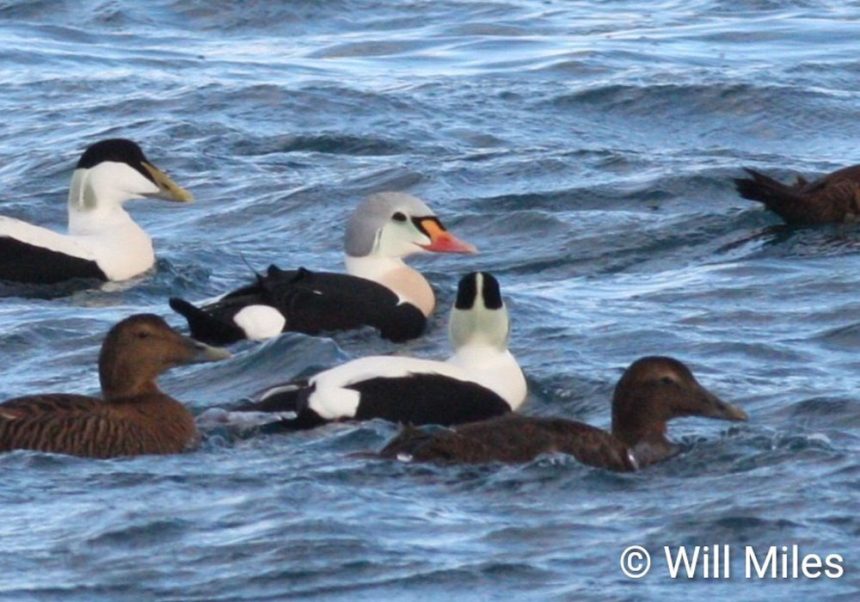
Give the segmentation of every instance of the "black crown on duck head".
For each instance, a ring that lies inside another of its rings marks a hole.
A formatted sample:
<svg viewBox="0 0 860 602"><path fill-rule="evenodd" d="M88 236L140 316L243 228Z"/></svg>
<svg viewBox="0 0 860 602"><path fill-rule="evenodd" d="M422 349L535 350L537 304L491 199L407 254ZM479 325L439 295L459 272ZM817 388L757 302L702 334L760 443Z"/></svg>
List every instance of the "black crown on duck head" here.
<svg viewBox="0 0 860 602"><path fill-rule="evenodd" d="M503 304L498 281L493 275L487 272L473 272L464 276L459 282L455 308L462 310L469 310L474 308L476 303L479 298L483 300L483 305L486 309L495 310L502 308Z"/></svg>
<svg viewBox="0 0 860 602"><path fill-rule="evenodd" d="M154 181L152 175L143 166L144 162L149 162L139 145L130 140L121 138L101 140L89 146L84 152L76 165L76 169L88 169L107 161L127 164L148 179Z"/></svg>

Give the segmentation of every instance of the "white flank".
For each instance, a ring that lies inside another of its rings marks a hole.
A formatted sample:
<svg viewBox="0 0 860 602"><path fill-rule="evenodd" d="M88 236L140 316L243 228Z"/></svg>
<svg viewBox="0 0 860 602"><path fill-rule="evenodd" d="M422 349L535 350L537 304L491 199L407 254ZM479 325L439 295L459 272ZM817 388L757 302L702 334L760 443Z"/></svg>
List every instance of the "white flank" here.
<svg viewBox="0 0 860 602"><path fill-rule="evenodd" d="M251 340L264 340L279 335L283 330L286 321L283 315L275 308L267 305L248 305L235 314L234 321L245 333L246 337Z"/></svg>

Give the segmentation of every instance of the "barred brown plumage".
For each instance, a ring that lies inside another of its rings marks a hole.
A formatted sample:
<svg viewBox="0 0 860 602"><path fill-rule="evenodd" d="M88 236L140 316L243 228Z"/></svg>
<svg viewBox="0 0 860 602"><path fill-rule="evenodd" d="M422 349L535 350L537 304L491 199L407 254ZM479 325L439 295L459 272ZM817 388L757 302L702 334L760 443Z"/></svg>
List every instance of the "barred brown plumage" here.
<svg viewBox="0 0 860 602"><path fill-rule="evenodd" d="M160 317L150 314L138 314L122 321L112 328L105 339L99 357L99 371L103 398L72 394L44 394L19 397L0 404L0 451L24 449L100 458L130 455L179 453L196 441L197 432L193 416L181 403L160 391L155 382L158 375L173 366L197 362L216 361L230 356L226 351L208 346L181 335L169 327Z"/></svg>

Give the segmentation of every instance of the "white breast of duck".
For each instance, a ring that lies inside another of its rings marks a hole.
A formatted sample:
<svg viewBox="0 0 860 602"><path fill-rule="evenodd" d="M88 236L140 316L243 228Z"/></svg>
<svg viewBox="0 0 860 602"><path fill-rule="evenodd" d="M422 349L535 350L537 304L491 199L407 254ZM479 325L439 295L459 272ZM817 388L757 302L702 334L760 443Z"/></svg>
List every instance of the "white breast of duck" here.
<svg viewBox="0 0 860 602"><path fill-rule="evenodd" d="M156 188L136 172L119 163L106 162L89 170L75 170L69 195L68 211L69 237L91 252L98 264L109 280L124 280L146 271L154 264L155 256L151 238L131 217L123 207L127 193L118 186L119 182L137 180L141 189Z"/></svg>
<svg viewBox="0 0 860 602"><path fill-rule="evenodd" d="M154 197L181 202L191 202L192 195L180 187L168 176L147 160L139 146L129 140L115 139L100 142L90 147L81 158L73 174L68 201L69 237L91 251L100 268L110 280L124 280L146 271L154 264L154 252L151 238L131 217L123 206L126 201L148 197Z"/></svg>
<svg viewBox="0 0 860 602"><path fill-rule="evenodd" d="M438 252L471 253L476 251L474 246L459 240L447 231L433 212L423 201L409 194L396 192L385 192L372 195L358 207L349 220L345 237L346 267L348 274L377 282L397 294L401 303L412 303L427 317L434 311L435 301L433 290L421 273L405 264L403 258L417 253Z"/></svg>

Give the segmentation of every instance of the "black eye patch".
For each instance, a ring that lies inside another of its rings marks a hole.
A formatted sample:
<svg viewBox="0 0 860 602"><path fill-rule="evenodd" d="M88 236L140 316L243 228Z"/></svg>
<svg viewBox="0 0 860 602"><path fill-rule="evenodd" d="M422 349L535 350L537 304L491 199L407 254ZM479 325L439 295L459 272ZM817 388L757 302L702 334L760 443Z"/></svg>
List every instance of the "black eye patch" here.
<svg viewBox="0 0 860 602"><path fill-rule="evenodd" d="M392 219L395 221L400 222L404 222L408 219L407 218L405 214L401 212L397 212L393 214Z"/></svg>

